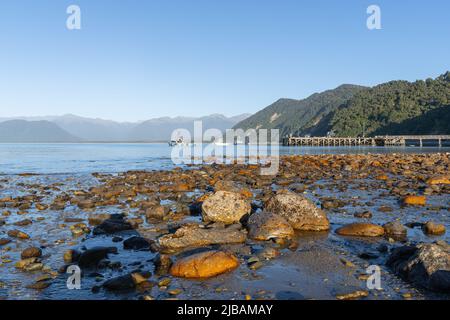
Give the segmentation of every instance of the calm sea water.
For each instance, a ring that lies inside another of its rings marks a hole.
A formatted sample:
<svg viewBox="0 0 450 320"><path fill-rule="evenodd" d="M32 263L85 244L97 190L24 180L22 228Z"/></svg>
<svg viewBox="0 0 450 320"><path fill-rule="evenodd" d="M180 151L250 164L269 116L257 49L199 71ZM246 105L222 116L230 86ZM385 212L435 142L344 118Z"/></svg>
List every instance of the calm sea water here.
<svg viewBox="0 0 450 320"><path fill-rule="evenodd" d="M174 166L171 157L172 148L164 143L157 144L153 143L145 144L131 143L59 144L15 144L1 143L0 148L0 174L36 173L45 174L59 174L104 172L113 173L134 170L168 169ZM450 147L441 148L429 147L420 148L416 147L280 147L279 153L283 155L290 154L356 154L379 153L415 153L438 152L450 152Z"/></svg>

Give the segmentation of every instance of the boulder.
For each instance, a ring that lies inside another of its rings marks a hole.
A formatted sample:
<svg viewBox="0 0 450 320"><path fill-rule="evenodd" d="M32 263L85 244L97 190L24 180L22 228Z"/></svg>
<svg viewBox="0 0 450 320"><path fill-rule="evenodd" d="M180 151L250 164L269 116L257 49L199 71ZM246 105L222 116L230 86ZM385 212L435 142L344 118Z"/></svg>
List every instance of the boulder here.
<svg viewBox="0 0 450 320"><path fill-rule="evenodd" d="M71 249L70 249L66 251L65 250L63 257L64 261L69 264L74 262L78 261L79 258L81 254L79 251Z"/></svg>
<svg viewBox="0 0 450 320"><path fill-rule="evenodd" d="M202 213L204 221L222 222L228 224L238 223L243 217L251 212L251 205L243 196L238 193L225 191L218 191L207 198L202 204Z"/></svg>
<svg viewBox="0 0 450 320"><path fill-rule="evenodd" d="M29 235L19 230L11 230L7 232L8 236L21 239L29 239L30 237Z"/></svg>
<svg viewBox="0 0 450 320"><path fill-rule="evenodd" d="M0 238L0 246L2 246L10 243L11 241L10 239L4 238Z"/></svg>
<svg viewBox="0 0 450 320"><path fill-rule="evenodd" d="M209 251L192 255L188 257L181 259L175 262L170 269L170 274L175 277L192 278L209 278L233 270L239 266L239 261L233 254L220 251Z"/></svg>
<svg viewBox="0 0 450 320"><path fill-rule="evenodd" d="M251 215L247 223L249 232L248 236L253 239L262 241L269 240L273 238L291 238L294 234L294 230L290 224L282 216L267 212L254 213L256 214Z"/></svg>
<svg viewBox="0 0 450 320"><path fill-rule="evenodd" d="M445 226L441 224L437 224L431 221L425 223L422 227L423 232L428 235L441 235L445 234L446 230Z"/></svg>
<svg viewBox="0 0 450 320"><path fill-rule="evenodd" d="M40 248L36 247L30 247L22 251L21 255L21 259L24 259L36 257L41 257L42 253L42 251Z"/></svg>
<svg viewBox="0 0 450 320"><path fill-rule="evenodd" d="M111 218L111 214L103 213L96 213L94 214L90 214L88 218L88 221L90 225L95 226L99 225L105 221Z"/></svg>
<svg viewBox="0 0 450 320"><path fill-rule="evenodd" d="M351 236L368 237L372 237L383 236L385 232L384 228L378 225L373 224L369 223L353 223L344 226L336 230L336 233L343 236Z"/></svg>
<svg viewBox="0 0 450 320"><path fill-rule="evenodd" d="M399 222L397 221L393 221L395 222L390 222L383 225L383 227L387 236L402 237L406 237L407 233L407 230L405 226Z"/></svg>
<svg viewBox="0 0 450 320"><path fill-rule="evenodd" d="M309 231L324 231L329 229L329 221L324 211L320 209L310 200L302 196L286 190L281 190L267 201L265 205L265 210L284 217L291 225L295 229Z"/></svg>
<svg viewBox="0 0 450 320"><path fill-rule="evenodd" d="M416 246L403 246L393 250L387 261L387 266L404 279L416 285L433 291L450 293L450 245L441 242L435 243L423 243Z"/></svg>
<svg viewBox="0 0 450 320"><path fill-rule="evenodd" d="M107 258L109 253L117 253L117 248L115 247L95 247L82 252L78 260L78 264L81 268L85 268L96 267L101 260Z"/></svg>
<svg viewBox="0 0 450 320"><path fill-rule="evenodd" d="M159 254L159 253L154 257L153 261L155 266L155 275L160 276L168 274L172 265L172 261L169 255L163 254Z"/></svg>
<svg viewBox="0 0 450 320"><path fill-rule="evenodd" d="M364 219L368 219L372 218L373 215L372 214L370 211L365 211L361 212L358 212L354 213L354 217Z"/></svg>
<svg viewBox="0 0 450 320"><path fill-rule="evenodd" d="M15 226L26 226L32 224L32 221L29 219L23 219L25 220L21 220L14 223Z"/></svg>
<svg viewBox="0 0 450 320"><path fill-rule="evenodd" d="M89 199L85 199L87 200L79 200L77 204L80 209L90 209L95 208L96 205L94 201Z"/></svg>
<svg viewBox="0 0 450 320"><path fill-rule="evenodd" d="M158 244L161 252L172 252L193 247L200 247L210 245L219 244L244 243L247 235L242 231L232 226L225 228L216 227L206 228L201 225L190 224L181 227L172 234L168 234L158 238Z"/></svg>
<svg viewBox="0 0 450 320"><path fill-rule="evenodd" d="M169 212L169 209L170 208L159 205L155 205L146 209L145 215L147 219L161 219L165 217Z"/></svg>
<svg viewBox="0 0 450 320"><path fill-rule="evenodd" d="M127 274L125 275L116 277L108 280L103 283L103 287L108 290L111 291L126 291L135 289L136 285L136 284L132 275L133 274Z"/></svg>
<svg viewBox="0 0 450 320"><path fill-rule="evenodd" d="M113 215L111 215L111 217L95 227L93 231L94 236L95 235L106 234L113 234L119 232L128 230L132 230L133 228L131 224L125 221L123 215L117 214Z"/></svg>
<svg viewBox="0 0 450 320"><path fill-rule="evenodd" d="M133 236L133 237L126 239L123 243L123 245L124 249L133 250L146 250L150 249L151 242L148 240L142 237L137 236Z"/></svg>

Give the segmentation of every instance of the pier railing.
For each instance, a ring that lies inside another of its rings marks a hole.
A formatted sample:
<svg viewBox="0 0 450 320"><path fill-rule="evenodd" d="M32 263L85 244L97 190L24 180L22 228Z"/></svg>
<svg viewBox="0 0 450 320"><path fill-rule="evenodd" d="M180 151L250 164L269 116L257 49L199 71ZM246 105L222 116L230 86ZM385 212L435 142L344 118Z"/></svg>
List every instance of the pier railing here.
<svg viewBox="0 0 450 320"><path fill-rule="evenodd" d="M297 137L289 136L283 139L283 145L290 146L405 146L408 141L418 141L419 145L422 147L425 141L431 141L436 142L439 147L441 147L444 140L450 140L450 135L398 135L396 136L386 136L364 137Z"/></svg>

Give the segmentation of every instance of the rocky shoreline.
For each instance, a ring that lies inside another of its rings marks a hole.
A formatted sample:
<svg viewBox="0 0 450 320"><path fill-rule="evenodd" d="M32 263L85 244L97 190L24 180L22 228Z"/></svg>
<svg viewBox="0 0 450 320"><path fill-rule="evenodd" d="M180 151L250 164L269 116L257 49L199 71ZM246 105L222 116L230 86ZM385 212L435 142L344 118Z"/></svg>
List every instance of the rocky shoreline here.
<svg viewBox="0 0 450 320"><path fill-rule="evenodd" d="M13 299L254 299L448 299L450 292L450 249L448 239L450 196L450 154L419 154L327 155L283 156L280 160L280 170L276 176L260 176L260 166L242 164L224 165L212 164L161 171L132 171L119 174L93 174L89 176L51 176L26 174L0 177L0 298ZM67 267L76 264L82 271L81 290L67 290ZM377 264L381 269L381 290L368 290L366 267Z"/></svg>

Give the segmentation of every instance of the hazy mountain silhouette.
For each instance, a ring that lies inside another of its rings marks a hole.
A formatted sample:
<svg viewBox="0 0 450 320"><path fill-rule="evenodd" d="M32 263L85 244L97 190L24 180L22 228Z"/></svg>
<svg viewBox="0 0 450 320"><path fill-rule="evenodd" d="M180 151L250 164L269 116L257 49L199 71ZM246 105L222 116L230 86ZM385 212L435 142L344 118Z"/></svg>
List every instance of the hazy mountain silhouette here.
<svg viewBox="0 0 450 320"><path fill-rule="evenodd" d="M227 117L217 114L198 118L190 117L177 117L173 118L167 117L152 119L145 121L132 123L82 117L71 114L60 116L25 117L9 118L0 118L0 142L64 142L87 141L109 142L116 141L120 142L133 141L168 141L171 137L172 131L179 128L184 128L193 132L194 121L201 120L203 123L203 130L211 128L216 128L222 131L231 128L237 123L250 115L246 114L231 117Z"/></svg>
<svg viewBox="0 0 450 320"><path fill-rule="evenodd" d="M0 122L0 142L72 142L81 141L81 139L70 134L56 125L57 124L47 121L42 121L9 120L9 121Z"/></svg>

